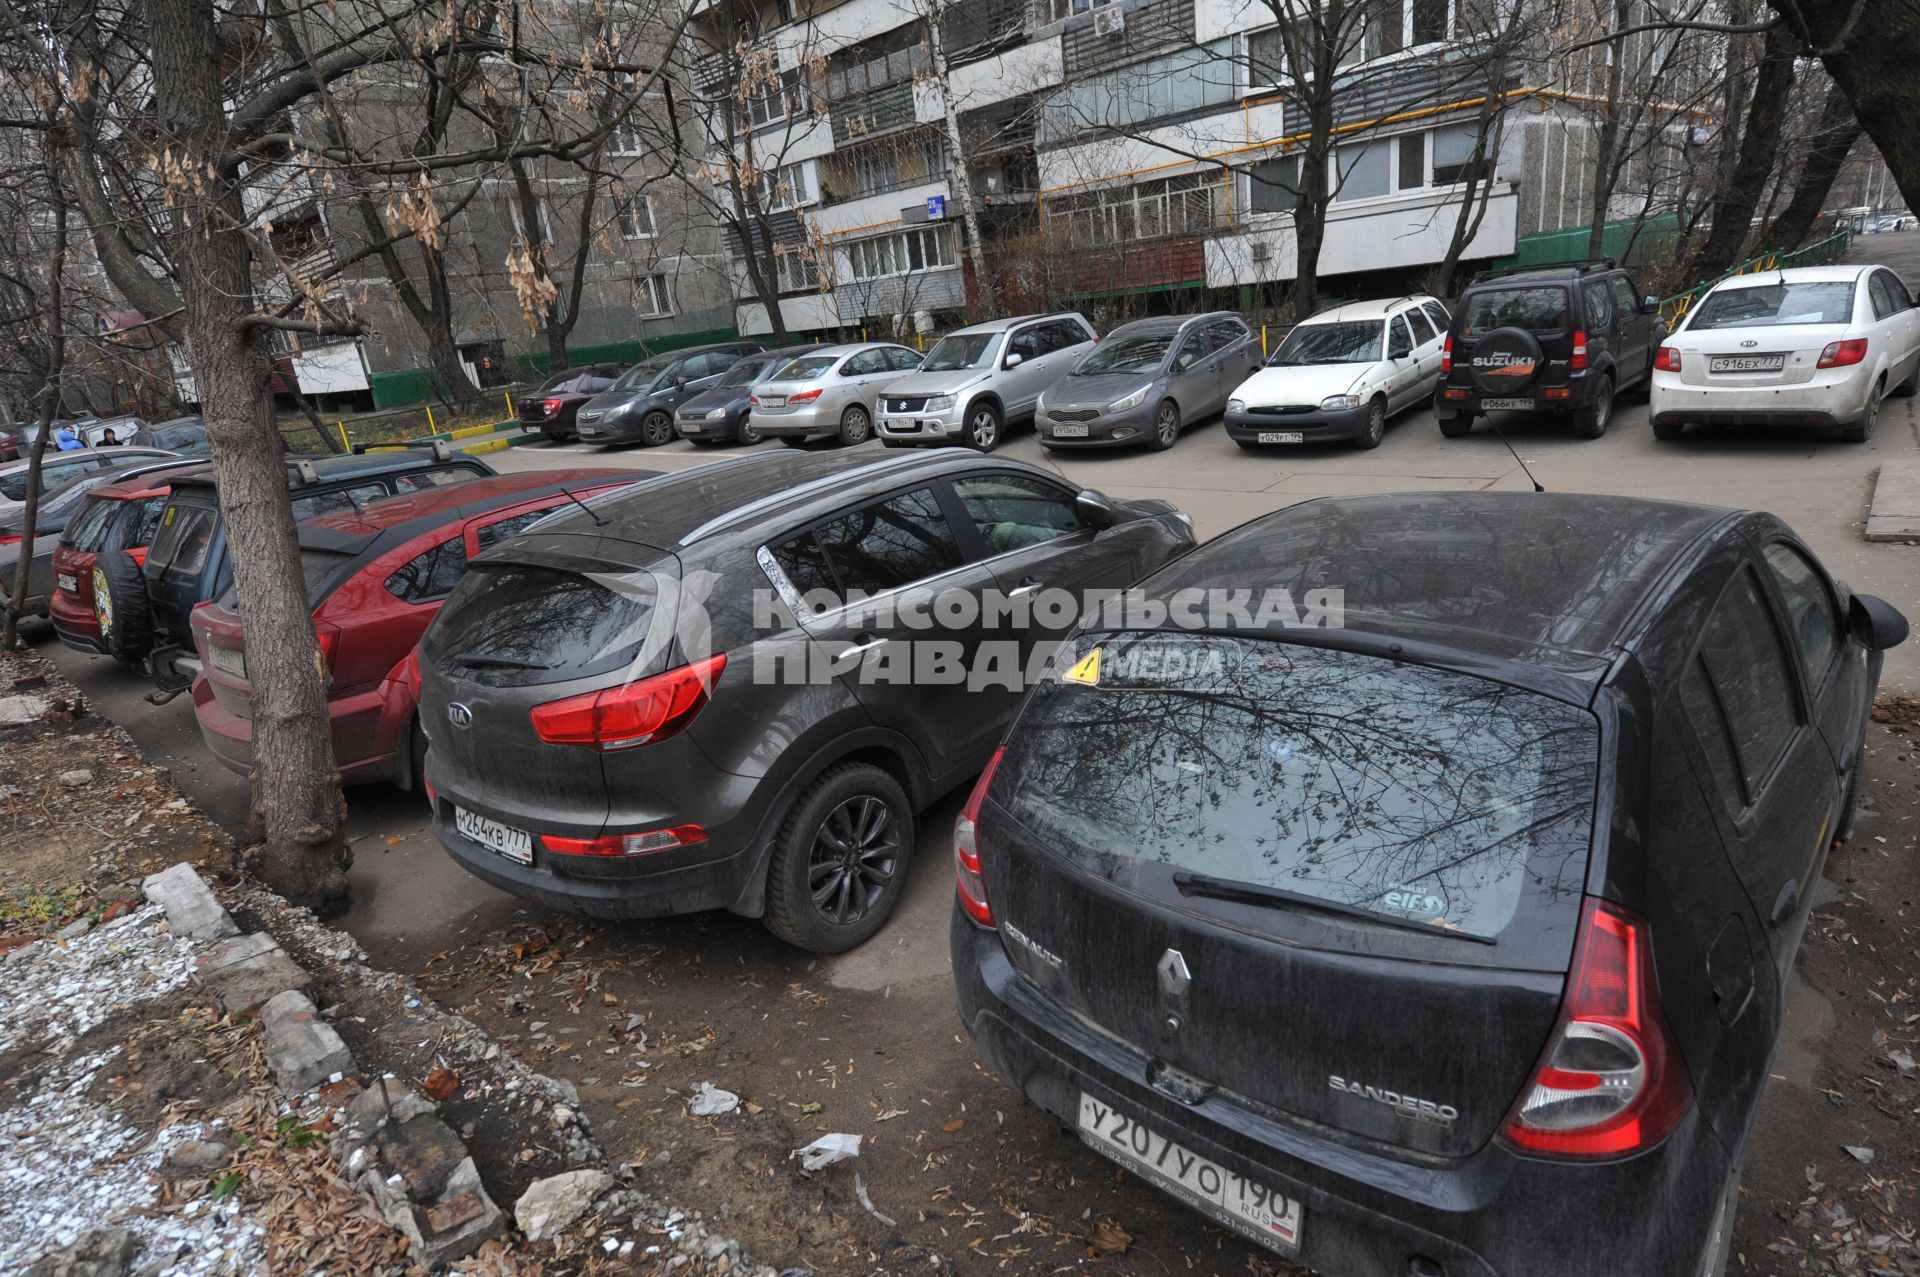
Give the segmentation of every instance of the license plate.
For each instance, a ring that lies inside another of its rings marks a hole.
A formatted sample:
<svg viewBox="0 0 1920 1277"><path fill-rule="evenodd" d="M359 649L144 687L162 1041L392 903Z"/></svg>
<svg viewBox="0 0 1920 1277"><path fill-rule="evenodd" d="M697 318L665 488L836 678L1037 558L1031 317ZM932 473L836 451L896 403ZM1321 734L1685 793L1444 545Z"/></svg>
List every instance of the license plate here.
<svg viewBox="0 0 1920 1277"><path fill-rule="evenodd" d="M1709 373L1781 372L1785 365L1785 354L1761 354L1763 355L1711 357L1708 362Z"/></svg>
<svg viewBox="0 0 1920 1277"><path fill-rule="evenodd" d="M520 864L530 864L533 858L532 837L528 832L516 829L455 805L454 809L456 829L462 836Z"/></svg>
<svg viewBox="0 0 1920 1277"><path fill-rule="evenodd" d="M1201 1157L1084 1092L1079 1103L1078 1127L1081 1138L1091 1147L1239 1233L1285 1255L1297 1255L1303 1224L1303 1207L1279 1193Z"/></svg>
<svg viewBox="0 0 1920 1277"><path fill-rule="evenodd" d="M785 407L788 401L786 396L762 396L759 400L758 406L768 408Z"/></svg>
<svg viewBox="0 0 1920 1277"><path fill-rule="evenodd" d="M1257 441L1262 444L1298 444L1304 442L1304 432L1292 431L1285 432L1260 432L1257 437Z"/></svg>
<svg viewBox="0 0 1920 1277"><path fill-rule="evenodd" d="M1053 436L1060 438L1084 438L1089 437L1089 426L1082 424L1057 424L1052 427Z"/></svg>
<svg viewBox="0 0 1920 1277"><path fill-rule="evenodd" d="M1481 408L1488 410L1531 410L1536 406L1532 398L1488 398L1481 401Z"/></svg>
<svg viewBox="0 0 1920 1277"><path fill-rule="evenodd" d="M208 647L208 659L213 668L235 678L246 679L246 664L243 650L217 647Z"/></svg>
<svg viewBox="0 0 1920 1277"><path fill-rule="evenodd" d="M598 428L582 425L578 427L578 432L581 437L597 437L602 433Z"/></svg>
<svg viewBox="0 0 1920 1277"><path fill-rule="evenodd" d="M57 577L57 585L59 589L68 593L78 593L78 580L76 575L68 573L59 573Z"/></svg>

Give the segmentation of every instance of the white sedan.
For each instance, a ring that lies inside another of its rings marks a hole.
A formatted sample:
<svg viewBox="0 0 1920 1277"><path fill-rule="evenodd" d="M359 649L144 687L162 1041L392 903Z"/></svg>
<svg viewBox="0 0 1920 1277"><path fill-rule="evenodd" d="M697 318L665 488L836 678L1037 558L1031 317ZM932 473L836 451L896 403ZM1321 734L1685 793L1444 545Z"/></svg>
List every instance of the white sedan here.
<svg viewBox="0 0 1920 1277"><path fill-rule="evenodd" d="M1656 438L1677 439L1688 424L1797 425L1837 428L1843 440L1863 443L1872 436L1882 400L1892 392L1911 396L1920 386L1920 310L1902 280L1883 266L1830 266L1788 269L1733 277L1714 286L1658 349L1650 386L1650 412Z"/></svg>

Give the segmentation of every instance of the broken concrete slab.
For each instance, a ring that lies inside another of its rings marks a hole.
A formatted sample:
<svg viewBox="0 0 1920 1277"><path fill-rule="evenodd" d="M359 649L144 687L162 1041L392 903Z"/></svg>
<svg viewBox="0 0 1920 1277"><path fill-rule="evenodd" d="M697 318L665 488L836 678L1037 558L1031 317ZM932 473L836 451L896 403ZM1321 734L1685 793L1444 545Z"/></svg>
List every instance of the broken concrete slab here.
<svg viewBox="0 0 1920 1277"><path fill-rule="evenodd" d="M540 1241L558 1234L590 1208L594 1200L612 1184L612 1175L602 1170L585 1169L566 1172L538 1180L531 1184L514 1206L516 1224L530 1241Z"/></svg>
<svg viewBox="0 0 1920 1277"><path fill-rule="evenodd" d="M1883 462L1877 477L1865 532L1865 540L1877 542L1920 541L1920 461L1902 460Z"/></svg>
<svg viewBox="0 0 1920 1277"><path fill-rule="evenodd" d="M345 1074L355 1068L352 1056L337 1032L320 1018L317 1010L304 993L289 989L272 997L260 1009L266 1060L281 1090L298 1095L329 1081L335 1074Z"/></svg>
<svg viewBox="0 0 1920 1277"><path fill-rule="evenodd" d="M201 984L214 994L227 1016L238 1018L253 1015L269 1000L284 990L311 991L312 979L305 969L291 959L268 934L257 933L223 941L195 960Z"/></svg>
<svg viewBox="0 0 1920 1277"><path fill-rule="evenodd" d="M183 862L146 878L142 885L146 898L165 907L171 931L197 942L204 942L237 935L239 928L191 865Z"/></svg>
<svg viewBox="0 0 1920 1277"><path fill-rule="evenodd" d="M423 1267L432 1271L474 1252L489 1239L506 1231L506 1216L487 1195L471 1157L464 1157L453 1169L436 1201L423 1205L410 1196L403 1185L383 1177L385 1172L378 1168L365 1170L356 1183L373 1197L387 1222L406 1237L414 1259Z"/></svg>

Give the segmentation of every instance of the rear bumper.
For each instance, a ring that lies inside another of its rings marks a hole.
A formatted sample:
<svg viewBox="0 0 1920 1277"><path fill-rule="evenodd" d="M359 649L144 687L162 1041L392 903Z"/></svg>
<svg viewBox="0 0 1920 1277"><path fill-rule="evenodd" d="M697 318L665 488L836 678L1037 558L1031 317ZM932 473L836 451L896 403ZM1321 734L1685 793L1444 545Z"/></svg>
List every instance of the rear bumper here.
<svg viewBox="0 0 1920 1277"><path fill-rule="evenodd" d="M1691 386L1679 382L1674 374L1656 373L1649 394L1650 418L1659 423L1688 422L1736 425L1842 426L1859 420L1866 412L1871 380L1865 376L1849 382L1810 383L1772 388L1741 389Z"/></svg>
<svg viewBox="0 0 1920 1277"><path fill-rule="evenodd" d="M101 638L97 621L91 608L57 588L49 604L49 611L56 635L63 644L74 650L93 655L106 655L108 651Z"/></svg>
<svg viewBox="0 0 1920 1277"><path fill-rule="evenodd" d="M377 692L329 701L330 727L337 768L344 785L399 779L396 749L397 731L385 722L387 708ZM243 775L251 774L251 719L220 704L209 674L203 673L191 684L195 718L209 751L224 767Z"/></svg>
<svg viewBox="0 0 1920 1277"><path fill-rule="evenodd" d="M975 927L955 905L951 928L952 962L963 1028L995 1071L1070 1128L1077 1128L1079 1094L1083 1092L1219 1165L1281 1192L1304 1206L1299 1262L1323 1272L1442 1272L1447 1277L1618 1277L1623 1273L1680 1275L1695 1273L1730 1162L1694 1109L1662 1146L1627 1161L1579 1164L1520 1158L1494 1142L1460 1162L1405 1159L1250 1106L1219 1091L1190 1106L1144 1084L1148 1059L1045 1000L1012 969L996 933ZM1085 1163L1089 1174L1105 1172L1090 1149ZM1420 1257L1440 1267L1411 1268Z"/></svg>
<svg viewBox="0 0 1920 1277"><path fill-rule="evenodd" d="M816 439L829 437L838 433L840 420L836 417L830 419L816 408L808 408L791 412L768 413L754 410L749 410L754 429L764 437Z"/></svg>
<svg viewBox="0 0 1920 1277"><path fill-rule="evenodd" d="M1301 443L1346 441L1359 437L1366 432L1369 408L1363 407L1334 411L1315 410L1306 413L1268 414L1229 411L1223 419L1228 436L1239 442L1252 443ZM1299 433L1299 440L1262 440L1261 435Z"/></svg>

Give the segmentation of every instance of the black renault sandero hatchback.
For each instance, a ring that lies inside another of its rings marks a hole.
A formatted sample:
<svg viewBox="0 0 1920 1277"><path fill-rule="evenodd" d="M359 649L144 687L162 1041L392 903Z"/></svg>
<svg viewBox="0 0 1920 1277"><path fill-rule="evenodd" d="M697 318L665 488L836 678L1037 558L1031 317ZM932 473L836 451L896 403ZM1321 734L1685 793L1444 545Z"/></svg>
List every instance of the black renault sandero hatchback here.
<svg viewBox="0 0 1920 1277"><path fill-rule="evenodd" d="M883 925L903 887L917 811L979 772L1018 706L1027 667L1037 669L1079 613L1060 601L1125 587L1193 546L1189 523L1165 501L1112 501L1029 465L945 452L871 461L832 455L743 456L640 483L552 519L475 558L418 649L420 722L430 741L426 774L439 841L464 868L505 890L554 907L601 917L640 918L719 908L761 918L782 939L822 953L853 948Z"/></svg>
<svg viewBox="0 0 1920 1277"><path fill-rule="evenodd" d="M1478 493L1330 499L1294 506L1213 541L1140 585L1150 601L1192 592L1344 589L1344 627L1288 630L1232 621L1203 629L1090 624L1074 635L1029 699L958 820L952 957L964 1027L992 1066L1101 1153L1233 1230L1325 1273L1473 1277L1713 1277L1725 1263L1743 1149L1781 1028L1782 994L1830 842L1847 829L1881 650L1905 639L1906 621L1888 605L1837 586L1786 526L1764 514L1610 497Z"/></svg>

